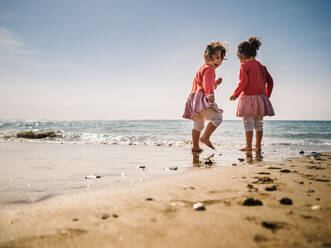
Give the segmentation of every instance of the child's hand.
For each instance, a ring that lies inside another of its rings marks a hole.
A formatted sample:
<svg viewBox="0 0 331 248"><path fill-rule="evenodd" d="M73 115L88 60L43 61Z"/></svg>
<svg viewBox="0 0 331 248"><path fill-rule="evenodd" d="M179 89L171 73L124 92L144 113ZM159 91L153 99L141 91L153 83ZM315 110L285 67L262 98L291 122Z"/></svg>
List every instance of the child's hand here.
<svg viewBox="0 0 331 248"><path fill-rule="evenodd" d="M219 78L215 80L215 90L222 82L222 78L219 77Z"/></svg>
<svg viewBox="0 0 331 248"><path fill-rule="evenodd" d="M232 95L230 98L231 102L232 101L236 100L236 97Z"/></svg>
<svg viewBox="0 0 331 248"><path fill-rule="evenodd" d="M215 101L215 97L213 95L209 95L207 98L209 102L214 103Z"/></svg>

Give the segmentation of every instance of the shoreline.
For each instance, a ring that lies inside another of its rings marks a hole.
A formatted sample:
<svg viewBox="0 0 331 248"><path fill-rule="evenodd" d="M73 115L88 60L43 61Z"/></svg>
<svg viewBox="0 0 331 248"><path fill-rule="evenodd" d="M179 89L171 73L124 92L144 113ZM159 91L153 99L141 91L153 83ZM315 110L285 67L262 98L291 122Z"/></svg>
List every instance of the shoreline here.
<svg viewBox="0 0 331 248"><path fill-rule="evenodd" d="M132 247L292 247L328 247L331 243L331 228L329 224L331 220L331 198L328 193L331 185L331 153L324 153L320 161L306 157L290 159L282 163L272 162L261 162L251 165L242 165L233 167L219 166L208 168L191 168L183 174L164 177L140 183L128 188L108 188L85 193L58 196L47 200L31 204L2 206L0 215L1 219L0 229L4 230L0 235L0 247ZM261 206L244 206L243 203L250 198L261 201ZM279 203L282 198L291 198L292 206ZM193 209L195 203L201 203L206 209L200 211ZM275 190L270 191L265 188L275 186Z"/></svg>
<svg viewBox="0 0 331 248"><path fill-rule="evenodd" d="M172 147L113 145L91 144L62 144L31 142L9 143L0 143L0 172L0 205L29 204L68 194L92 191L104 188L130 187L145 181L152 181L175 174L184 174L191 169L192 165L202 164L208 160L213 167L227 167L244 165L249 162L243 152L232 153L232 160L223 158L229 154L221 153L207 149L199 155L192 154L185 148ZM84 179L91 175L92 179ZM270 160L270 163L279 162ZM253 159L253 163L259 162ZM211 160L207 158L212 156Z"/></svg>

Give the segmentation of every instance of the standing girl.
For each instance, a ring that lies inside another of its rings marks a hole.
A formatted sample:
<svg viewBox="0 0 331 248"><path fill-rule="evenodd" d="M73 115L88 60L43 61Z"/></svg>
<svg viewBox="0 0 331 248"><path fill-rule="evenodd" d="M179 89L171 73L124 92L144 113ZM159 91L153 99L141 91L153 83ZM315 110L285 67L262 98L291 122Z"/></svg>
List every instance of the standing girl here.
<svg viewBox="0 0 331 248"><path fill-rule="evenodd" d="M219 109L215 102L214 90L221 84L222 78L215 79L215 69L221 65L226 53L226 50L224 44L217 42L212 42L205 48L204 57L205 63L199 68L193 81L193 86L190 95L187 100L184 113L182 118L191 119L194 121L192 132L192 144L193 142L192 152L203 152L199 145L199 141L211 148L215 150L210 140L211 135L221 123L223 118L221 109ZM201 132L204 127L204 120L210 120L202 136L200 137Z"/></svg>
<svg viewBox="0 0 331 248"><path fill-rule="evenodd" d="M237 108L237 117L243 117L246 139L246 147L239 150L242 151L252 151L253 128L256 130L256 151L261 151L261 144L263 133L263 116L274 116L274 111L271 103L269 100L273 87L273 80L266 67L256 60L257 51L261 45L261 41L256 37L252 37L247 41L241 42L238 47L237 55L240 60L241 64L239 78L239 83L236 89L230 98L230 100L234 100L240 96Z"/></svg>

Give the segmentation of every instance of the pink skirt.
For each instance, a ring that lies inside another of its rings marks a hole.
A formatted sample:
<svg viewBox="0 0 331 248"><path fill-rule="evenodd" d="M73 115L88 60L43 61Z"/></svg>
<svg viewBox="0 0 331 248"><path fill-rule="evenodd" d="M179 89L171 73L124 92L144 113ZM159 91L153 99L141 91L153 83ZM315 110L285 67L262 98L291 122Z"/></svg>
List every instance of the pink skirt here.
<svg viewBox="0 0 331 248"><path fill-rule="evenodd" d="M204 92L202 91L198 91L200 92L190 94L186 102L185 109L183 116L183 118L187 119L191 119L201 111L209 108L213 108L214 110L218 112L223 113L223 110L219 109L216 103L210 103L207 98Z"/></svg>
<svg viewBox="0 0 331 248"><path fill-rule="evenodd" d="M236 116L238 117L242 117L246 116L247 117L268 116L274 116L275 114L271 103L268 97L264 95L241 95L238 103Z"/></svg>

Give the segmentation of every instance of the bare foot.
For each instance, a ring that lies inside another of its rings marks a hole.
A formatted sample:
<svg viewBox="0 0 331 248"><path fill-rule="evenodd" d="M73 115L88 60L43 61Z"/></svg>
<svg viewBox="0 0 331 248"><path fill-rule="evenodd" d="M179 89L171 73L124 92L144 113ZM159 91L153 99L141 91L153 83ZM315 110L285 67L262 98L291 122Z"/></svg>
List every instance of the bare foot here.
<svg viewBox="0 0 331 248"><path fill-rule="evenodd" d="M244 152L251 151L254 149L248 147L243 147L245 148L241 148L238 150Z"/></svg>
<svg viewBox="0 0 331 248"><path fill-rule="evenodd" d="M203 150L204 149L198 148L193 148L191 149L192 153L201 153Z"/></svg>
<svg viewBox="0 0 331 248"><path fill-rule="evenodd" d="M214 150L215 149L212 144L210 140L208 139L206 139L202 137L200 138L200 142L201 142L207 146Z"/></svg>

